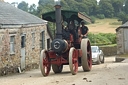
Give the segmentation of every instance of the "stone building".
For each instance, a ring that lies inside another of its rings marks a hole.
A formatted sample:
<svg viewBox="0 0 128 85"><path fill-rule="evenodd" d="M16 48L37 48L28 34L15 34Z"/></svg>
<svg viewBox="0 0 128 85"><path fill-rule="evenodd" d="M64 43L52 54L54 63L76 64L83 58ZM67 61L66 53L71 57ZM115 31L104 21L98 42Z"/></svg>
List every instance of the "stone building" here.
<svg viewBox="0 0 128 85"><path fill-rule="evenodd" d="M21 70L28 70L33 68L37 68L39 67L39 63L40 51L43 49L49 49L50 47L50 42L52 41L52 37L50 31L47 26L47 22L35 16L25 12L10 5L10 4L3 2L0 1L0 75L7 75L5 74L15 73Z"/></svg>
<svg viewBox="0 0 128 85"><path fill-rule="evenodd" d="M128 54L128 22L126 22L126 23L116 29L117 37L117 54Z"/></svg>

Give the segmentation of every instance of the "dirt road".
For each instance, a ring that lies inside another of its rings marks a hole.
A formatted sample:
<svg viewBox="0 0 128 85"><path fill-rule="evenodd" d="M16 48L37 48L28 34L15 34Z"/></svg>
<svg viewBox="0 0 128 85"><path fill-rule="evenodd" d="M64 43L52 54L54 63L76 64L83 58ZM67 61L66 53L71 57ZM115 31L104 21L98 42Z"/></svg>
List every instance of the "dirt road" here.
<svg viewBox="0 0 128 85"><path fill-rule="evenodd" d="M92 70L89 72L83 72L82 67L79 67L79 71L78 71L77 75L73 75L70 73L69 66L64 66L63 72L60 74L54 74L52 71L48 77L43 77L41 74L40 69L38 69L34 70L19 74L12 75L1 77L0 78L0 85L128 85L128 61L126 60L125 62L117 63L114 62L114 57L108 57L110 58L105 58L105 63L103 64L97 65L93 65Z"/></svg>

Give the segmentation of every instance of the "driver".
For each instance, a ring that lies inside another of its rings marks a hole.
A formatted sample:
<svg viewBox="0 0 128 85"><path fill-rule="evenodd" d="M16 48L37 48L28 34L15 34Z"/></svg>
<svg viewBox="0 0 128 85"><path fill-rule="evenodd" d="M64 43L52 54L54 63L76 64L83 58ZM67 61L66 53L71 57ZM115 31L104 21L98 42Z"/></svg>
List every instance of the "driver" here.
<svg viewBox="0 0 128 85"><path fill-rule="evenodd" d="M74 41L76 41L76 27L74 21L75 20L72 20L69 25L69 30L72 35L73 33Z"/></svg>
<svg viewBox="0 0 128 85"><path fill-rule="evenodd" d="M81 37L84 37L82 38L87 37L88 33L89 30L87 26L86 27L84 22L81 22L82 28L81 26L81 30L82 34L81 32Z"/></svg>

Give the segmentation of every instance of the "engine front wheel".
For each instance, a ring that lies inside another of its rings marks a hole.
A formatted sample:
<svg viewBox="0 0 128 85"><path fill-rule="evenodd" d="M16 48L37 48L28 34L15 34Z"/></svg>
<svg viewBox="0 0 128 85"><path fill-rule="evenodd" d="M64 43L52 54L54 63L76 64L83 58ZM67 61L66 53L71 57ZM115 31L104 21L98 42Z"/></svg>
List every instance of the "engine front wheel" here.
<svg viewBox="0 0 128 85"><path fill-rule="evenodd" d="M52 68L54 73L61 73L63 68L63 65L58 66L57 64L52 64Z"/></svg>
<svg viewBox="0 0 128 85"><path fill-rule="evenodd" d="M72 74L72 75L76 75L76 74L78 70L78 57L76 56L76 52L74 47L72 47L69 52L69 64L70 70Z"/></svg>
<svg viewBox="0 0 128 85"><path fill-rule="evenodd" d="M88 38L84 38L86 39L82 39L81 43L82 55L81 60L82 66L84 71L90 71L92 66L92 58L91 47L90 42Z"/></svg>
<svg viewBox="0 0 128 85"><path fill-rule="evenodd" d="M49 61L48 54L46 50L42 50L41 52L40 61L40 66L41 72L43 76L48 76L50 71L51 65Z"/></svg>

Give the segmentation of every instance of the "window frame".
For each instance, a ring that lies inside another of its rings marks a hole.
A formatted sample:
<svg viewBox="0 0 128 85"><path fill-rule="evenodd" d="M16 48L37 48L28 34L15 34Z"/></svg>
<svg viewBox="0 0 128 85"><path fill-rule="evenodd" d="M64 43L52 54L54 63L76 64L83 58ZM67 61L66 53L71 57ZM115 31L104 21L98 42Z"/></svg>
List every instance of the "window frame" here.
<svg viewBox="0 0 128 85"><path fill-rule="evenodd" d="M10 54L15 54L15 35L12 35L10 36L10 42L9 42L10 43ZM12 39L12 42L11 39ZM13 38L13 39L12 39Z"/></svg>
<svg viewBox="0 0 128 85"><path fill-rule="evenodd" d="M50 47L50 38L48 38L47 41L47 48L49 51Z"/></svg>
<svg viewBox="0 0 128 85"><path fill-rule="evenodd" d="M32 49L36 48L35 47L35 32L32 32Z"/></svg>

